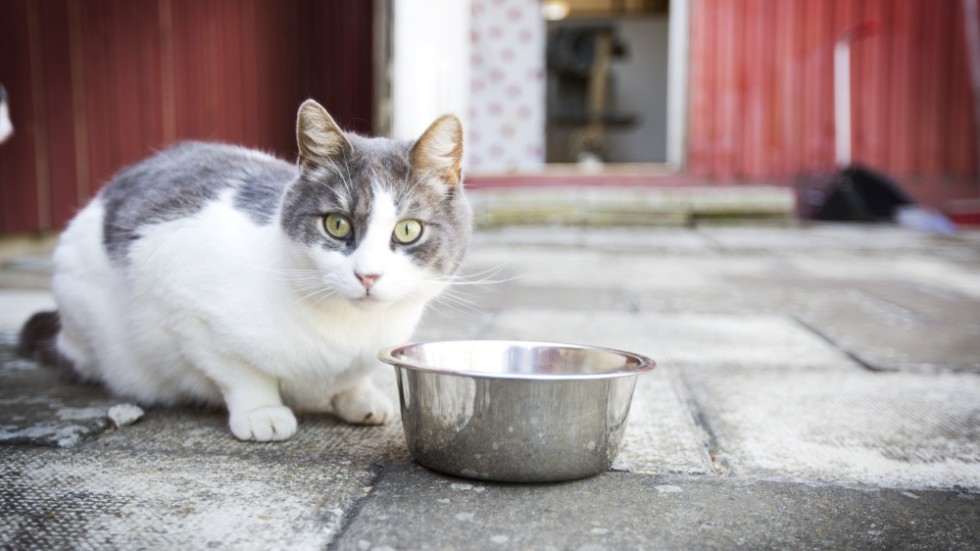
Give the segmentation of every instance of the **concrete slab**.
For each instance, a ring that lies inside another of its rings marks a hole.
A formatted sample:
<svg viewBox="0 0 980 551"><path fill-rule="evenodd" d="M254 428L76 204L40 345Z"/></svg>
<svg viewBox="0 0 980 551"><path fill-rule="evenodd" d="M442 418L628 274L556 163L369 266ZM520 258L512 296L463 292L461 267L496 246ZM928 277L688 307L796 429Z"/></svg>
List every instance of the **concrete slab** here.
<svg viewBox="0 0 980 551"><path fill-rule="evenodd" d="M811 251L815 249L840 248L847 245L845 239L823 227L803 227L795 226L780 228L721 226L723 227L699 227L696 231L717 248L721 250L742 252L775 251Z"/></svg>
<svg viewBox="0 0 980 551"><path fill-rule="evenodd" d="M584 246L586 236L592 232L583 227L567 227L543 225L537 226L502 226L480 230L473 233L470 245L469 254L465 261L467 265L471 262L473 253L487 247L506 246L531 247L550 246L576 248Z"/></svg>
<svg viewBox="0 0 980 551"><path fill-rule="evenodd" d="M784 271L789 267L779 258L770 255L760 256L741 256L712 253L695 255L682 253L661 253L653 256L648 252L606 251L592 248L583 250L528 247L488 247L473 251L467 263L470 270L480 270L497 275L489 279L504 280L515 285L534 287L571 287L585 290L600 288L634 291L648 290L682 292L692 289L726 285L725 279L730 277L765 276Z"/></svg>
<svg viewBox="0 0 980 551"><path fill-rule="evenodd" d="M31 289L4 289L0 282L0 333L15 333L19 332L24 323L36 312L55 309L55 303L52 295L49 290Z"/></svg>
<svg viewBox="0 0 980 551"><path fill-rule="evenodd" d="M36 272L4 269L0 269L0 288L7 290L23 290L46 291L50 289L51 275L46 272Z"/></svg>
<svg viewBox="0 0 980 551"><path fill-rule="evenodd" d="M638 377L621 449L612 466L612 470L649 474L683 474L702 475L717 472L706 447L708 436L694 420L683 392L678 392L675 370L664 367Z"/></svg>
<svg viewBox="0 0 980 551"><path fill-rule="evenodd" d="M911 253L938 254L964 260L980 258L980 249L970 233L952 237L939 236L885 224L876 225L868 224L821 223L778 228L754 226L750 227L727 226L719 227L700 227L696 230L722 250L745 252L764 250L774 252L788 252L793 251L811 253L818 251L835 250L887 253Z"/></svg>
<svg viewBox="0 0 980 551"><path fill-rule="evenodd" d="M0 457L0 542L12 549L311 549L322 549L336 536L347 514L365 494L376 474L356 466L324 461L293 461L286 463L250 454L219 456L203 454L161 454L142 451L76 450L71 451L1 446Z"/></svg>
<svg viewBox="0 0 980 551"><path fill-rule="evenodd" d="M222 411L207 411L181 408L171 410L149 409L138 423L106 434L85 445L90 449L119 451L123 450L165 453L241 456L275 458L285 461L302 460L313 460L331 463L353 464L365 469L395 461L410 459L404 439L400 419L396 419L381 427L352 426L327 415L300 414L298 433L288 441L264 444L237 441L227 428L227 414Z"/></svg>
<svg viewBox="0 0 980 551"><path fill-rule="evenodd" d="M980 299L967 297L935 287L917 285L911 286L868 285L864 290L885 302L915 314L915 320L925 323L949 323L960 324L970 327L980 327Z"/></svg>
<svg viewBox="0 0 980 551"><path fill-rule="evenodd" d="M638 251L707 252L715 246L708 238L686 229L664 228L653 229L638 227L612 227L598 228L543 226L504 226L485 229L474 234L470 250L472 254L479 254L481 249L503 246L514 247L529 247L594 248L606 251Z"/></svg>
<svg viewBox="0 0 980 551"><path fill-rule="evenodd" d="M855 364L841 352L790 318L776 315L726 315L667 313L580 312L576 311L509 308L496 317L485 338L557 341L611 347L649 355L663 366L736 367L794 369L807 368L830 369L856 369Z"/></svg>
<svg viewBox="0 0 980 551"><path fill-rule="evenodd" d="M469 287L458 292L463 303L450 305L433 305L427 310L412 336L411 340L416 341L464 339L479 338L485 331L492 321L495 311L486 305L481 292L474 291ZM496 295L491 291L488 296Z"/></svg>
<svg viewBox="0 0 980 551"><path fill-rule="evenodd" d="M965 321L977 314L970 307L976 307L977 300L967 298L955 305L939 300L928 300L924 294L903 293L893 286L873 293L852 290L841 292L801 309L798 316L805 324L866 365L876 370L937 371L964 371L980 373L980 325ZM893 298L889 300L882 299L878 293ZM946 319L937 319L932 316L941 316Z"/></svg>
<svg viewBox="0 0 980 551"><path fill-rule="evenodd" d="M808 549L911 548L974 549L980 538L980 523L976 523L980 496L968 493L883 490L867 491L773 482L743 482L722 478L633 475L610 473L579 481L547 485L504 485L451 479L412 465L399 465L385 471L332 548L363 550L404 549L434 550L483 549L599 550L604 549Z"/></svg>
<svg viewBox="0 0 980 551"><path fill-rule="evenodd" d="M481 312L491 320L496 313L512 308L529 309L553 309L598 312L613 311L630 312L639 310L639 296L637 292L626 289L607 288L583 289L574 287L556 286L519 285L512 283L506 283L499 286L468 288L459 291Z"/></svg>
<svg viewBox="0 0 980 551"><path fill-rule="evenodd" d="M654 230L639 228L604 228L591 230L585 233L584 240L584 246L599 250L617 252L663 252L682 253L709 252L713 246L711 242L694 231L668 228L662 228Z"/></svg>
<svg viewBox="0 0 980 551"><path fill-rule="evenodd" d="M306 459L357 465L364 469L394 461L411 459L405 442L398 410L397 386L393 369L385 366L378 369L373 378L375 385L387 395L396 405L395 417L383 426L353 426L326 414L302 413L298 415L299 429L294 437L284 442L264 443L240 442L232 436L227 426L227 413L223 410L205 410L193 408L149 409L138 423L104 435L86 445L92 448L118 450L150 451L168 453L195 453L212 455L257 455L289 461L295 459Z"/></svg>
<svg viewBox="0 0 980 551"><path fill-rule="evenodd" d="M803 371L732 369L712 372L687 370L682 373L703 421L715 440L718 454L740 477L759 477L866 486L912 488L980 488L980 378L967 374L926 375L902 373L876 373L859 370Z"/></svg>
<svg viewBox="0 0 980 551"><path fill-rule="evenodd" d="M903 282L931 287L957 293L972 298L980 298L980 272L977 265L951 261L933 256L914 254L857 254L840 251L826 251L813 253L795 253L782 255L782 259L795 270L811 277L830 280L836 279L869 282Z"/></svg>
<svg viewBox="0 0 980 551"><path fill-rule="evenodd" d="M228 430L226 412L191 408L148 408L144 417L134 425L114 430L108 418L108 411L112 406L127 403L127 399L110 396L101 386L66 382L57 370L38 366L35 362L16 358L13 351L13 336L0 334L0 443L64 447L71 447L95 440L92 445L102 448L233 455L255 453L262 445L238 442ZM368 463L408 457L397 411L395 419L383 427L354 427L326 415L303 414L300 418L300 432L288 442L265 447L279 455L329 457L341 460L357 460ZM397 404L395 377L391 367L381 367L375 375L376 384Z"/></svg>
<svg viewBox="0 0 980 551"><path fill-rule="evenodd" d="M41 368L34 362L17 358L14 352L15 334L0 334L0 444L27 443L36 445L70 447L100 435L110 428L107 409L121 402L110 397L98 387L68 384L61 380L61 374L55 369Z"/></svg>

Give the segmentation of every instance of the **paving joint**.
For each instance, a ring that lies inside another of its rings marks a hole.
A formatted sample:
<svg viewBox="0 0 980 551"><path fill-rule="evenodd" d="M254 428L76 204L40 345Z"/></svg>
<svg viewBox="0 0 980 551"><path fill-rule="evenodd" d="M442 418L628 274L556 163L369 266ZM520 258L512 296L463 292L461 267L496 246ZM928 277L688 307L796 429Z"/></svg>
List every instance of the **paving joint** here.
<svg viewBox="0 0 980 551"><path fill-rule="evenodd" d="M670 372L668 377L671 382L671 386L677 395L680 402L685 405L691 421L698 430L701 442L702 459L709 472L713 472L717 475L725 476L731 472L731 465L722 450L717 437L703 409L694 397L683 378L682 374Z"/></svg>
<svg viewBox="0 0 980 551"><path fill-rule="evenodd" d="M380 464L373 464L370 468L374 474L373 478L369 481L366 492L355 500L348 510L344 511L340 519L340 524L325 548L325 551L343 551L339 544L349 530L357 521L359 516L376 492L376 488L383 478L388 470L388 466Z"/></svg>
<svg viewBox="0 0 980 551"><path fill-rule="evenodd" d="M880 366L863 358L862 356L846 347L842 347L837 341L813 325L809 323L797 315L790 314L789 318L830 346L843 354L866 370L875 373L891 373L898 372L899 370Z"/></svg>

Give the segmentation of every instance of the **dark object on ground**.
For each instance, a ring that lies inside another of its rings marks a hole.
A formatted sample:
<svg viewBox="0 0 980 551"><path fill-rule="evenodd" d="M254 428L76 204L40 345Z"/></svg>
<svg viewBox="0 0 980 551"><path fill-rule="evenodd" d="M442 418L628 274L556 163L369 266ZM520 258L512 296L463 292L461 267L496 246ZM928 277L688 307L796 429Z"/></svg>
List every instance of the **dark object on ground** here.
<svg viewBox="0 0 980 551"><path fill-rule="evenodd" d="M893 180L882 174L860 166L851 166L838 172L823 192L823 199L812 211L816 220L835 221L889 222L894 220L900 207L914 204L914 200Z"/></svg>

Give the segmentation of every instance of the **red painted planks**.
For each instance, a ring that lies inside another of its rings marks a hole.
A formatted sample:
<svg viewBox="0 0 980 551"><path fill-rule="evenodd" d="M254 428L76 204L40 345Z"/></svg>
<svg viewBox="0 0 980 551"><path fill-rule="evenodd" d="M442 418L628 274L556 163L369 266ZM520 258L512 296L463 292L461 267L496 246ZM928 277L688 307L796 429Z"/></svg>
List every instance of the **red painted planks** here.
<svg viewBox="0 0 980 551"><path fill-rule="evenodd" d="M828 54L821 35L823 3L808 2L804 4L805 22L801 33L804 37L803 90L803 118L801 130L802 134L801 168L805 171L811 171L819 166L820 117L819 109L824 95L820 82L827 78Z"/></svg>
<svg viewBox="0 0 980 551"><path fill-rule="evenodd" d="M138 100L140 123L140 133L139 140L140 146L139 157L144 156L164 143L163 105L162 52L163 39L161 33L160 9L140 6L135 12L134 23L139 32L133 49L137 50L139 91Z"/></svg>
<svg viewBox="0 0 980 551"><path fill-rule="evenodd" d="M950 93L947 100L950 106L947 114L949 122L949 144L947 165L951 177L955 182L975 173L976 162L973 153L976 149L973 132L971 90L965 31L963 27L963 12L961 6L957 6L957 21L952 30L954 38L952 77Z"/></svg>
<svg viewBox="0 0 980 551"><path fill-rule="evenodd" d="M31 56L28 29L28 18L29 0L13 0L0 3L0 21L8 22L0 34L0 51L5 52L0 58L0 80L7 90L11 109L10 116L16 132L7 142L0 146L0 232L24 231L39 229L38 200L36 184L35 141L37 126L29 60Z"/></svg>
<svg viewBox="0 0 980 551"><path fill-rule="evenodd" d="M141 97L144 91L144 87L141 81L141 64L139 48L139 37L144 31L138 27L138 4L124 0L113 0L111 7L111 25L109 30L111 34L108 75L111 85L109 89L113 98L112 109L112 125L109 129L114 140L113 147L112 163L115 169L133 163L146 156L149 151L147 145L143 141L143 132L144 119L141 107Z"/></svg>
<svg viewBox="0 0 980 551"><path fill-rule="evenodd" d="M241 42L240 55L238 60L241 77L240 83L241 111L241 143L254 147L264 144L260 131L258 116L262 111L258 100L259 80L256 59L259 46L256 39L257 13L256 0L244 0L239 4L241 9L239 20Z"/></svg>
<svg viewBox="0 0 980 551"><path fill-rule="evenodd" d="M40 206L47 213L45 229L50 228L53 222L69 218L75 213L79 205L75 182L77 175L76 168L73 91L73 86L59 86L59 82L70 81L71 69L68 8L65 3L46 2L39 4L42 42L42 60L45 86L42 92L47 130L46 134L49 187L46 204Z"/></svg>
<svg viewBox="0 0 980 551"><path fill-rule="evenodd" d="M776 49L776 57L771 68L772 79L777 85L777 92L780 104L779 109L770 111L771 115L777 119L775 130L778 136L775 142L778 146L776 158L762 169L768 173L786 173L799 166L801 143L802 115L799 107L803 95L802 78L805 65L805 55L802 31L804 13L801 0L790 0L777 3L774 12L775 20L772 25L777 36Z"/></svg>
<svg viewBox="0 0 980 551"><path fill-rule="evenodd" d="M920 86L919 108L919 133L921 137L918 160L918 171L926 176L940 173L941 167L942 129L940 125L942 104L942 91L944 79L935 78L916 78ZM920 40L922 51L917 77L935 71L941 74L948 74L950 69L947 65L949 57L942 54L953 21L952 14L952 4L948 2L937 2L932 10L927 10L923 15L923 25Z"/></svg>
<svg viewBox="0 0 980 551"><path fill-rule="evenodd" d="M688 171L697 176L706 176L712 167L707 155L709 136L709 125L713 118L710 108L709 97L710 85L709 76L713 73L708 66L711 60L710 49L708 45L709 35L706 0L696 0L691 3L689 89L689 114L688 121L689 133L687 159Z"/></svg>
<svg viewBox="0 0 980 551"><path fill-rule="evenodd" d="M887 87L884 81L884 74L881 70L885 54L884 21L883 6L888 4L889 0L870 0L860 5L855 20L862 22L876 22L878 26L878 33L858 41L852 46L852 106L854 159L870 166L883 166L885 162L883 140L886 135L885 126L888 117L886 95Z"/></svg>
<svg viewBox="0 0 980 551"><path fill-rule="evenodd" d="M0 3L0 76L11 97L16 135L0 148L0 233L60 227L118 168L178 139L214 139L260 147L290 159L295 153L293 121L298 104L308 95L327 94L334 101L330 111L345 124L369 132L372 113L372 15L370 3L353 0L326 3L303 0L163 0L139 2L124 0L10 0ZM313 25L312 14L323 13Z"/></svg>
<svg viewBox="0 0 980 551"><path fill-rule="evenodd" d="M743 0L739 6L744 12L745 25L739 27L738 40L745 55L738 56L737 71L736 101L739 123L742 129L742 139L736 141L735 148L734 175L741 178L752 177L761 172L755 161L762 149L762 116L761 95L762 79L755 78L762 68L761 64L763 41L763 33L753 33L745 31L755 28L763 28L761 0Z"/></svg>
<svg viewBox="0 0 980 551"><path fill-rule="evenodd" d="M789 179L808 171L828 171L834 169L833 43L842 30L865 21L878 21L880 33L852 44L852 160L890 174L908 185L916 196L939 200L946 196L978 196L976 145L960 0L925 2L914 0L749 0L733 3L722 0L692 1L688 173L718 179Z"/></svg>
<svg viewBox="0 0 980 551"><path fill-rule="evenodd" d="M737 60L741 59L738 41L738 12L735 5L735 0L717 0L716 8L719 12L717 32L718 40L718 67L719 74L717 104L719 115L718 133L714 142L717 158L717 177L725 180L734 178L736 142L739 138L738 109L738 72Z"/></svg>
<svg viewBox="0 0 980 551"><path fill-rule="evenodd" d="M83 48L85 112L87 117L86 140L89 156L89 180L93 193L101 187L119 166L114 159L110 128L113 128L114 110L113 99L110 95L111 82L106 55L110 47L111 39L108 35L107 26L111 24L107 3L103 1L78 2L81 25L81 36Z"/></svg>

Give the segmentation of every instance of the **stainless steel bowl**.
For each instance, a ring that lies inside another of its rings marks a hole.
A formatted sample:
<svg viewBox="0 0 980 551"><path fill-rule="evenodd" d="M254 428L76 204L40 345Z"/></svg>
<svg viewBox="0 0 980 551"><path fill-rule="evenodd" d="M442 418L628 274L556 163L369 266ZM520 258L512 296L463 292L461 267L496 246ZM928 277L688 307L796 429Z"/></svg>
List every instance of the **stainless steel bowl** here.
<svg viewBox="0 0 980 551"><path fill-rule="evenodd" d="M392 347L381 351L378 358L395 367L399 390L402 421L407 443L414 458L421 464L438 471L469 478L516 482L569 480L593 475L608 469L619 449L638 374L654 369L654 361L642 356L615 350L574 345L515 341L440 341Z"/></svg>

